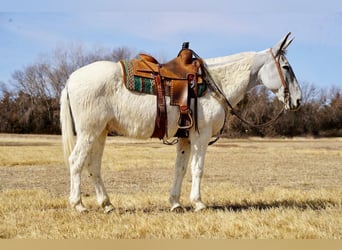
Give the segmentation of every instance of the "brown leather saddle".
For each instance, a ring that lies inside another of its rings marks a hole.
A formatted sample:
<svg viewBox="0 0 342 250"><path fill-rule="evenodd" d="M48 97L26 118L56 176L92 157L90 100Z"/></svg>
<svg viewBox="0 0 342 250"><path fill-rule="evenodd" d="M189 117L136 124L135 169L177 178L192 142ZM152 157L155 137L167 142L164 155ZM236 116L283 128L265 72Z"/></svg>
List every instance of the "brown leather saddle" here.
<svg viewBox="0 0 342 250"><path fill-rule="evenodd" d="M160 64L154 57L144 54L140 54L138 59L134 59L131 61L120 61L124 69L124 81L128 89L135 91L152 94L156 95L157 101L157 114L155 122L155 128L151 137L157 137L161 139L167 134L167 113L165 100L165 96L170 96L170 105L179 106L178 130L175 137L188 137L189 133L189 129L195 125L197 131L197 98L201 96L205 93L206 87L203 80L203 61L189 47L189 43L185 41L177 57L170 61L164 64ZM190 104L191 98L194 98L194 112L190 108Z"/></svg>

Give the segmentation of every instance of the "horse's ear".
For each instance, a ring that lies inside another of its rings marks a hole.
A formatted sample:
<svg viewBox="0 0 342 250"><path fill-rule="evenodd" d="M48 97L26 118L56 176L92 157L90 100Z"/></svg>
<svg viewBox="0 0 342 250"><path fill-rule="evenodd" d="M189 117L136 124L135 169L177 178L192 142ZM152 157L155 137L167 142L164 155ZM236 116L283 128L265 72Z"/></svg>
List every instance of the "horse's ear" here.
<svg viewBox="0 0 342 250"><path fill-rule="evenodd" d="M293 42L294 38L293 36L293 38L289 40L288 38L287 41L285 45L284 45L282 49L285 50L286 50L289 45Z"/></svg>
<svg viewBox="0 0 342 250"><path fill-rule="evenodd" d="M290 44L293 40L294 39L288 40L288 39L291 34L291 32L290 32L285 36L272 48L274 55L278 55L280 52L285 51L285 50Z"/></svg>

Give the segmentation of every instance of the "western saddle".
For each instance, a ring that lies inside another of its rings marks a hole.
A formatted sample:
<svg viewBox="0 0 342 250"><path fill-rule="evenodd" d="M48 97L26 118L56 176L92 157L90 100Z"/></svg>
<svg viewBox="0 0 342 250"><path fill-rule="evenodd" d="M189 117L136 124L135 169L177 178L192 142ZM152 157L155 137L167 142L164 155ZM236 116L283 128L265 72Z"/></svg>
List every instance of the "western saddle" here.
<svg viewBox="0 0 342 250"><path fill-rule="evenodd" d="M197 98L203 95L206 89L203 79L204 67L202 59L198 57L196 53L189 49L189 42L184 42L178 56L172 60L164 64L160 64L154 57L146 54L140 54L138 59L133 59L130 63L130 68L127 61L120 61L124 69L124 82L129 89L137 91L136 87L129 88L128 85L132 83L132 77L142 83L150 81L153 89L152 94L156 95L157 103L157 114L155 122L155 128L151 137L157 137L162 140L166 134L167 137L167 113L165 100L165 96L170 96L170 105L179 106L178 131L174 136L179 137L188 137L190 128L194 125L196 130L198 130L197 123ZM191 110L190 105L191 98L194 98L194 111Z"/></svg>

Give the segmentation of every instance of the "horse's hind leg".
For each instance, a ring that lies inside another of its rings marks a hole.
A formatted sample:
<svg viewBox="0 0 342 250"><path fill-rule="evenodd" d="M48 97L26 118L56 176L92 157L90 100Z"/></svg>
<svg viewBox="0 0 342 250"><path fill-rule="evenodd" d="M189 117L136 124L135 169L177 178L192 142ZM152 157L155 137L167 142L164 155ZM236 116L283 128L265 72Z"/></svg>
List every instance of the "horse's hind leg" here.
<svg viewBox="0 0 342 250"><path fill-rule="evenodd" d="M171 191L169 200L171 204L171 211L176 211L180 209L181 209L180 199L181 189L182 184L184 176L186 172L187 167L190 155L190 144L189 140L184 138L180 138L178 143L177 146L177 155L175 165L175 170L174 179Z"/></svg>
<svg viewBox="0 0 342 250"><path fill-rule="evenodd" d="M82 202L80 186L81 182L81 175L83 168L89 159L89 154L91 151L93 143L93 139L91 137L87 137L80 135L78 135L76 144L69 158L70 172L70 184L71 182L70 191L70 195L69 199L71 206L81 213L87 211Z"/></svg>
<svg viewBox="0 0 342 250"><path fill-rule="evenodd" d="M95 139L93 143L93 147L91 151L88 167L89 176L90 176L95 186L95 189L97 197L98 204L103 208L105 213L108 213L114 210L114 208L110 201L103 182L101 175L101 164L103 152L107 135L107 130L104 130L100 135L99 137Z"/></svg>

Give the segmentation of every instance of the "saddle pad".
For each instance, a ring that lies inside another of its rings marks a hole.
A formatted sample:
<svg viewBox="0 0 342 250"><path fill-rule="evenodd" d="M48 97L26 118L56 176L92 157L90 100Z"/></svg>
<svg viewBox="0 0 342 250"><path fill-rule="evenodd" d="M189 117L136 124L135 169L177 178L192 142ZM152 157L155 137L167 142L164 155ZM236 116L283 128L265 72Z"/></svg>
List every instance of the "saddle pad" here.
<svg viewBox="0 0 342 250"><path fill-rule="evenodd" d="M131 61L120 61L122 65L124 72L124 83L127 89L131 91L148 94L156 95L156 88L154 79L147 78L136 76L134 74L133 62Z"/></svg>
<svg viewBox="0 0 342 250"><path fill-rule="evenodd" d="M133 62L129 60L124 60L120 62L123 68L124 76L124 83L127 89L134 92L149 94L153 95L157 95L156 85L154 79L150 78L147 78L134 75L134 69ZM197 85L197 97L200 97L204 95L207 89L207 85L203 83ZM170 90L166 89L166 95L170 96ZM166 88L169 88L167 85Z"/></svg>

